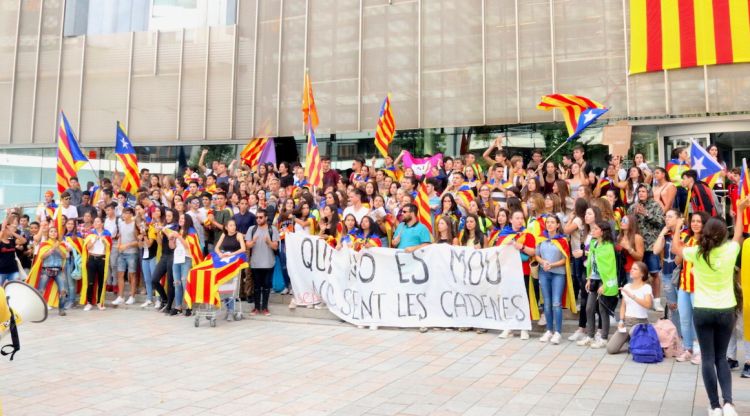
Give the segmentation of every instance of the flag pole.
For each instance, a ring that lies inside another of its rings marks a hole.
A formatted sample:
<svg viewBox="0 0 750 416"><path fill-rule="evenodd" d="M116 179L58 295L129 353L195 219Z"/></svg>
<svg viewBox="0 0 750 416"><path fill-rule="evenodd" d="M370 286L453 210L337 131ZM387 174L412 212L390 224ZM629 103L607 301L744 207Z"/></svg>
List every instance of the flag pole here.
<svg viewBox="0 0 750 416"><path fill-rule="evenodd" d="M568 143L570 142L570 138L568 139L567 139L562 143L545 158L542 163L538 166L536 170L537 172L541 170L548 160L564 146Z"/></svg>

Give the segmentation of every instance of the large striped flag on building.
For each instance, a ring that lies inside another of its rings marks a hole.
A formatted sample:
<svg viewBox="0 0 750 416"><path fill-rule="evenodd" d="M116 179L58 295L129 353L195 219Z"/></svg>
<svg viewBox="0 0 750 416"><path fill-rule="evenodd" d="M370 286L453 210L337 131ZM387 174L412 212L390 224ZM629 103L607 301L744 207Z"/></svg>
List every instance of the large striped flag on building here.
<svg viewBox="0 0 750 416"><path fill-rule="evenodd" d="M220 300L218 290L221 285L228 282L242 270L248 267L247 258L246 253L241 253L228 257L224 257L212 252L206 259L192 267L189 273L184 298L189 308L192 308L193 303L211 304L218 307Z"/></svg>
<svg viewBox="0 0 750 416"><path fill-rule="evenodd" d="M425 225L432 235L433 230L432 217L429 202L429 195L427 191L427 187L425 181L421 181L423 182L419 183L415 203L419 211L416 213L418 221Z"/></svg>
<svg viewBox="0 0 750 416"><path fill-rule="evenodd" d="M746 238L743 243L741 253L740 282L743 292L743 307L745 311L750 311L750 238ZM750 196L750 172L748 168L746 159L743 158L741 176L739 187L740 197L740 201ZM742 216L743 232L746 233L750 232L750 207L736 214ZM745 319L744 324L744 337L746 341L750 341L750 319Z"/></svg>
<svg viewBox="0 0 750 416"><path fill-rule="evenodd" d="M305 126L311 126L316 129L319 123L318 115L308 71L306 69L304 76L304 80L302 104L303 119Z"/></svg>
<svg viewBox="0 0 750 416"><path fill-rule="evenodd" d="M77 176L78 170L89 161L79 147L72 129L64 113L61 111L59 116L58 135L57 162L57 170L56 177L58 193L61 193L68 189L70 178Z"/></svg>
<svg viewBox="0 0 750 416"><path fill-rule="evenodd" d="M540 102L537 105L537 109L549 111L556 109L561 111L567 128L569 137L573 137L581 131L578 129L581 116L584 110L592 108L599 109L605 109L604 105L598 102L582 96L567 94L550 94L542 97Z"/></svg>
<svg viewBox="0 0 750 416"><path fill-rule="evenodd" d="M746 0L630 0L630 74L669 69L743 62L750 62L750 2Z"/></svg>
<svg viewBox="0 0 750 416"><path fill-rule="evenodd" d="M268 141L268 138L251 138L247 145L243 149L240 154L240 157L245 164L250 167L251 170L255 170L259 163L261 155Z"/></svg>
<svg viewBox="0 0 750 416"><path fill-rule="evenodd" d="M128 137L122 124L118 121L116 128L116 135L115 152L119 160L122 164L124 173L120 189L131 194L136 194L140 186L140 177L138 167L138 160L133 146Z"/></svg>
<svg viewBox="0 0 750 416"><path fill-rule="evenodd" d="M376 129L375 136L375 145L376 147L384 157L388 156L388 148L393 140L396 128L394 119L390 103L390 93L385 99L382 104Z"/></svg>
<svg viewBox="0 0 750 416"><path fill-rule="evenodd" d="M321 187L323 184L323 176L318 144L314 132L314 126L311 125L308 119L308 140L306 152L306 160L304 170L304 174L310 184L317 187Z"/></svg>

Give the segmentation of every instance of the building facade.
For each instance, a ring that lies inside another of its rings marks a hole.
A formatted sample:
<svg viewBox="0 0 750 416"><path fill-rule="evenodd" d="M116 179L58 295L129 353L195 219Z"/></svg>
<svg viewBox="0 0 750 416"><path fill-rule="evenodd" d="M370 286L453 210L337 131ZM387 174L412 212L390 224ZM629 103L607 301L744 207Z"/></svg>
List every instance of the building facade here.
<svg viewBox="0 0 750 416"><path fill-rule="evenodd" d="M664 161L670 149L690 138L719 143L725 159L742 156L744 142L750 143L750 93L750 64L718 65L628 76L629 1L621 0L317 0L7 0L0 3L0 159L13 165L18 156L43 156L40 168L45 171L54 155L58 109L65 111L82 146L98 160L96 169L108 170L117 119L125 125L134 144L144 149L144 162L173 166L180 152L189 159L203 146L215 144L241 146L253 136L293 137L304 142L300 105L304 70L309 70L320 117L318 132L324 152L345 159L363 149L357 143L371 139L383 98L390 93L398 131L420 131L428 150L431 136L459 135L469 127L485 126L484 131L506 131L510 148L537 146L539 125L561 121L559 114L535 109L541 95L557 92L584 95L611 107L607 121L628 120L634 127L634 144L643 146L654 162ZM39 171L39 193L45 183L54 183L53 172ZM455 146L448 142L448 153L455 152Z"/></svg>

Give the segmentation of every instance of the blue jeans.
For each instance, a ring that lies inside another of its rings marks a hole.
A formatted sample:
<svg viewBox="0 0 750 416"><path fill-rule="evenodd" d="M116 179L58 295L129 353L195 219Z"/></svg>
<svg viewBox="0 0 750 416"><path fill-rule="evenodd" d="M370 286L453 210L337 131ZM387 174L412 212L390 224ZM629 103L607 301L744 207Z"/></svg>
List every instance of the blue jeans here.
<svg viewBox="0 0 750 416"><path fill-rule="evenodd" d="M562 324L562 298L566 277L564 274L553 273L548 271L545 271L540 268L539 273L539 281L544 299L544 313L546 320L546 327L548 331L555 332L561 332Z"/></svg>
<svg viewBox="0 0 750 416"><path fill-rule="evenodd" d="M9 281L18 280L19 276L19 272L12 272L14 273L10 273L0 274L0 286L2 286L5 282Z"/></svg>
<svg viewBox="0 0 750 416"><path fill-rule="evenodd" d="M141 265L142 273L148 301L153 301L152 271L155 269L157 263L155 257L150 259L141 259Z"/></svg>
<svg viewBox="0 0 750 416"><path fill-rule="evenodd" d="M679 317L680 317L679 309L673 309L669 308L673 305L678 304L678 296L677 291L672 282L673 275L661 273L662 295L665 297L667 304L664 309L668 311L669 318L678 330L678 333L682 336Z"/></svg>
<svg viewBox="0 0 750 416"><path fill-rule="evenodd" d="M678 290L678 305L680 328L683 340L683 348L694 351L700 348L693 349L694 341L696 337L693 315L693 311L694 293L689 293L682 290Z"/></svg>
<svg viewBox="0 0 750 416"><path fill-rule="evenodd" d="M64 272L66 280L67 294L65 301L65 309L69 309L76 303L75 299L77 290L77 281L71 276L72 272L71 267L64 267ZM72 262L73 261L72 256L68 258L68 262ZM71 263L68 263L68 266L70 266Z"/></svg>
<svg viewBox="0 0 750 416"><path fill-rule="evenodd" d="M60 270L57 275L53 278L58 286L58 292L60 303L60 305L63 305L63 300L62 293L63 291L67 292L67 287L65 275L64 270ZM46 272L42 271L40 274L39 291L43 293L45 291L48 281L49 277Z"/></svg>
<svg viewBox="0 0 750 416"><path fill-rule="evenodd" d="M186 258L184 263L173 263L173 278L175 294L173 305L173 309L177 309L181 308L183 301L185 288L187 283L187 279L189 271L192 267L192 258Z"/></svg>

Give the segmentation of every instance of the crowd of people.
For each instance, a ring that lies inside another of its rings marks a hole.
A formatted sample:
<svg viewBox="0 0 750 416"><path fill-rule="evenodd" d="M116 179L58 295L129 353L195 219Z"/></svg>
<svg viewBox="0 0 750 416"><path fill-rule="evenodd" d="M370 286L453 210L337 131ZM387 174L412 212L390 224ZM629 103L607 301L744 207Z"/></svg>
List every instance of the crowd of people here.
<svg viewBox="0 0 750 416"><path fill-rule="evenodd" d="M623 351L632 327L662 313L674 323L683 345L675 360L701 366L712 409L720 408L716 381L721 385L725 414L733 414L730 370L740 367L736 344L742 342L743 317L737 292L735 265L743 236L742 212L750 203L738 195L739 170L726 168L713 188L699 179L698 172L690 169L687 149L676 148L667 167L658 166L638 152L628 161L619 156L608 156L603 169L586 159L585 147L577 144L559 163L544 159L543 151L532 150L530 159L502 147L499 137L478 159L474 154L443 158L441 166L433 166L422 179L397 159L386 157L382 163L356 158L345 173L332 169L330 158L322 157L323 187L309 186L300 163L261 164L252 170L237 161L205 161L205 149L197 166L187 168L176 177L141 171L141 188L136 196L121 191L119 175L82 188L75 177L57 203L51 190L33 214L8 210L0 237L0 283L19 278L23 268L43 287L53 278L59 292L59 314L79 304L86 311L103 308L107 292L112 292L112 305L133 304L138 292L146 292L142 308L153 308L173 316L192 314L182 299L189 269L196 263L196 252L229 256L249 250L248 293L252 292L253 314L269 315L268 301L275 262L281 262L286 294L293 290L286 269L285 234L292 231L319 235L335 248L392 247L412 252L432 243L479 248L513 244L520 253L529 300L529 315L546 330L538 341L553 344L562 343L563 307L578 311L578 328L565 338L581 347L602 348L613 354ZM423 179L429 205L432 231L419 219L416 197ZM742 378L750 378L750 343L743 344ZM57 215L65 216L62 234L53 225ZM707 149L719 163L716 145ZM514 331L505 330L498 337L514 337ZM529 331L520 331L520 339L530 339ZM735 229L729 239L727 222Z"/></svg>

